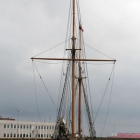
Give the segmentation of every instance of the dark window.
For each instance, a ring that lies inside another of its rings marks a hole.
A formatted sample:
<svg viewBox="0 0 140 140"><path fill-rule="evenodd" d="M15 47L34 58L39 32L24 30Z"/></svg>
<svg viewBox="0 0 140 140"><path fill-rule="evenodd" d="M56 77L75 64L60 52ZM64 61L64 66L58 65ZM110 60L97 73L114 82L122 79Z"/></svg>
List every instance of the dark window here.
<svg viewBox="0 0 140 140"><path fill-rule="evenodd" d="M4 132L4 137L6 137L6 134Z"/></svg>
<svg viewBox="0 0 140 140"><path fill-rule="evenodd" d="M16 137L16 134L14 134L14 137Z"/></svg>
<svg viewBox="0 0 140 140"><path fill-rule="evenodd" d="M36 128L37 130L37 125Z"/></svg>
<svg viewBox="0 0 140 140"><path fill-rule="evenodd" d="M20 137L22 137L22 134L20 134Z"/></svg>
<svg viewBox="0 0 140 140"><path fill-rule="evenodd" d="M23 134L23 137L25 137L25 134Z"/></svg>
<svg viewBox="0 0 140 140"><path fill-rule="evenodd" d="M16 125L14 125L14 128L16 128Z"/></svg>
<svg viewBox="0 0 140 140"><path fill-rule="evenodd" d="M41 126L41 129L43 129L43 126Z"/></svg>
<svg viewBox="0 0 140 140"><path fill-rule="evenodd" d="M52 129L54 129L54 126L52 126Z"/></svg>
<svg viewBox="0 0 140 140"><path fill-rule="evenodd" d="M47 130L49 128L47 125Z"/></svg>
<svg viewBox="0 0 140 140"><path fill-rule="evenodd" d="M41 134L41 137L43 137L43 134Z"/></svg>
<svg viewBox="0 0 140 140"><path fill-rule="evenodd" d="M12 137L12 133L11 132L10 137Z"/></svg>
<svg viewBox="0 0 140 140"><path fill-rule="evenodd" d="M48 139L48 135L47 133L47 137Z"/></svg>
<svg viewBox="0 0 140 140"><path fill-rule="evenodd" d="M7 125L7 128L9 128L9 125Z"/></svg>
<svg viewBox="0 0 140 140"><path fill-rule="evenodd" d="M38 126L38 129L40 129L40 126Z"/></svg>
<svg viewBox="0 0 140 140"><path fill-rule="evenodd" d="M30 132L30 136L31 138L31 134Z"/></svg>
<svg viewBox="0 0 140 140"><path fill-rule="evenodd" d="M25 130L25 125L23 127Z"/></svg>
<svg viewBox="0 0 140 140"><path fill-rule="evenodd" d="M22 129L22 125L20 125L21 130Z"/></svg>
<svg viewBox="0 0 140 140"><path fill-rule="evenodd" d="M51 130L51 125L50 128Z"/></svg>
<svg viewBox="0 0 140 140"><path fill-rule="evenodd" d="M11 128L13 128L13 124L11 124Z"/></svg>
<svg viewBox="0 0 140 140"><path fill-rule="evenodd" d="M9 134L7 134L7 137L9 137Z"/></svg>
<svg viewBox="0 0 140 140"><path fill-rule="evenodd" d="M44 129L46 129L46 126L44 126Z"/></svg>
<svg viewBox="0 0 140 140"><path fill-rule="evenodd" d="M6 124L4 124L4 128L6 128Z"/></svg>
<svg viewBox="0 0 140 140"><path fill-rule="evenodd" d="M19 134L17 134L17 137L19 137Z"/></svg>
<svg viewBox="0 0 140 140"><path fill-rule="evenodd" d="M26 137L28 137L28 134L26 134Z"/></svg>
<svg viewBox="0 0 140 140"><path fill-rule="evenodd" d="M31 130L31 126L30 124L30 128Z"/></svg>
<svg viewBox="0 0 140 140"><path fill-rule="evenodd" d="M40 134L38 134L38 137L40 137Z"/></svg>
<svg viewBox="0 0 140 140"><path fill-rule="evenodd" d="M28 130L28 126L27 124L27 128Z"/></svg>
<svg viewBox="0 0 140 140"><path fill-rule="evenodd" d="M19 125L17 125L17 128L19 128Z"/></svg>

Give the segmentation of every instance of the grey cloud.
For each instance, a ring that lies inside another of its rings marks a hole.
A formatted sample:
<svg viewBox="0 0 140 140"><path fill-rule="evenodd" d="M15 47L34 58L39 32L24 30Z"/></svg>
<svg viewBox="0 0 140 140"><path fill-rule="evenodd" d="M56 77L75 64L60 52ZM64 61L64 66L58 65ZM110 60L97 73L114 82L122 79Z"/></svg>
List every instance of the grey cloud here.
<svg viewBox="0 0 140 140"><path fill-rule="evenodd" d="M36 107L33 78L31 57L65 40L66 29L67 25L67 18L69 6L69 1L43 0L10 0L0 0L0 54L0 92L1 96L0 101L0 115L7 117L16 117L15 107L21 110L20 119L25 120L38 120L38 115ZM130 0L107 0L95 1L80 1L82 20L84 32L85 42L100 51L116 59L117 61L115 68L115 73L111 104L109 114L103 136L107 136L110 135L113 129L113 124L116 124L116 132L139 132L139 101L139 94L140 88L139 84L140 74L139 75L140 68L139 64L140 56L139 54L140 50L139 46L140 42L139 40L140 36L139 34L140 30L140 8L139 10L140 2L137 0L132 1ZM94 112L95 115L102 96L111 71L112 66L97 66L88 64L90 78ZM44 64L44 65L36 63L43 78L55 102L57 102L60 79L61 65L50 65ZM42 120L51 116L53 122L55 119L56 111L36 72L37 95L39 108ZM110 85L97 119L96 126L98 136L99 136L105 119L109 96L110 90ZM44 54L43 56L62 56L63 46L62 44L60 47ZM87 57L107 58L93 51L86 46Z"/></svg>

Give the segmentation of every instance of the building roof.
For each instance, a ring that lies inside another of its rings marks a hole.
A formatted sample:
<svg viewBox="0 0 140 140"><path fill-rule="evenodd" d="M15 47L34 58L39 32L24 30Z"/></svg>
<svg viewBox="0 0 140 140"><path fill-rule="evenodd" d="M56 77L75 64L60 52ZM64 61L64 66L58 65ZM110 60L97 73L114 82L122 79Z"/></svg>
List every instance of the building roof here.
<svg viewBox="0 0 140 140"><path fill-rule="evenodd" d="M9 120L14 121L16 119L10 118L4 118L0 116L0 120Z"/></svg>
<svg viewBox="0 0 140 140"><path fill-rule="evenodd" d="M140 138L140 133L117 133L117 135L115 136L109 136L112 138Z"/></svg>

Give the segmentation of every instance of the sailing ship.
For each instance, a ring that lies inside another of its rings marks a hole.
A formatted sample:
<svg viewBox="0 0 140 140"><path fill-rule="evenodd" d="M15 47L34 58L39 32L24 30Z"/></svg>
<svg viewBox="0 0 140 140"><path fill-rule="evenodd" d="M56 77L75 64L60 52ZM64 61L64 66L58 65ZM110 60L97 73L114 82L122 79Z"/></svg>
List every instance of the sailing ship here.
<svg viewBox="0 0 140 140"><path fill-rule="evenodd" d="M92 110L89 103L89 93L87 84L88 74L85 72L87 67L86 66L86 62L89 61L108 62L115 62L116 60L91 59L87 59L85 54L83 36L83 29L80 15L79 2L78 0L70 0L71 5L70 12L70 16L71 22L68 24L70 29L69 33L71 37L70 36L69 43L66 44L67 58L40 58L34 57L30 58L34 61L35 60L53 60L66 62L65 75L64 81L60 84L63 84L63 87L61 91L61 96L60 103L58 109L55 129L54 134L52 138L56 140L66 140L85 139L85 136L92 140L96 138L96 134ZM76 18L76 15L78 15L78 18ZM83 121L86 120L85 122Z"/></svg>

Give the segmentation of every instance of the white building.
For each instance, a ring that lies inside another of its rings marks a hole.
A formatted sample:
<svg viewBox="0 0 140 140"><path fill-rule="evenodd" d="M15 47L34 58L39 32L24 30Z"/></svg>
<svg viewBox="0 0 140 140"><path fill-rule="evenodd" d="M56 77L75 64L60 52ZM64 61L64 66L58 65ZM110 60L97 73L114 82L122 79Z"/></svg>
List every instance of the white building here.
<svg viewBox="0 0 140 140"><path fill-rule="evenodd" d="M54 131L55 127L55 123L41 122L37 122L21 121L16 121L15 119L7 118L0 118L0 138L15 138L13 137L18 138L16 137L25 138L51 138L52 135Z"/></svg>

